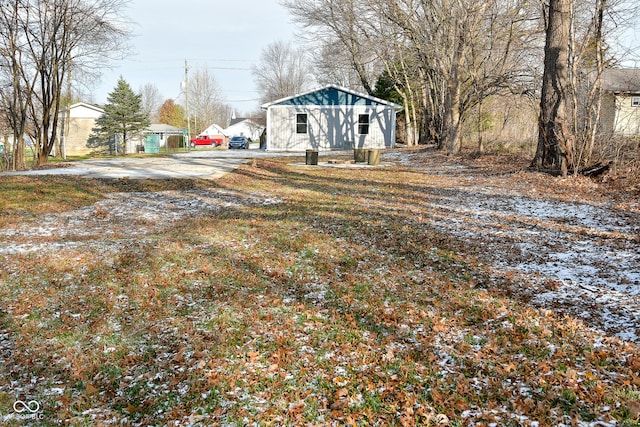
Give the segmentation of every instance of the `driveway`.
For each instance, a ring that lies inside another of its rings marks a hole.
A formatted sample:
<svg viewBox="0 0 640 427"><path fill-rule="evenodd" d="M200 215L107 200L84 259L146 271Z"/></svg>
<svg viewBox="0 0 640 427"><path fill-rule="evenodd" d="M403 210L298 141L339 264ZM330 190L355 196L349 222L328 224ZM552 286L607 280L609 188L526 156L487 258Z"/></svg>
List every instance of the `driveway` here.
<svg viewBox="0 0 640 427"><path fill-rule="evenodd" d="M0 176L23 175L77 175L92 178L166 179L172 178L207 179L216 179L235 169L240 165L254 158L283 157L304 157L306 153L296 152L270 152L254 148L243 150L200 150L196 148L188 152L174 154L167 157L155 157L141 158L125 157L94 159L58 164L60 166L47 169L9 172L0 172ZM319 162L318 166L341 168L362 168L371 167L364 163L356 164ZM321 152L320 155L341 155L350 156L352 151L341 151ZM382 163L378 166L387 166L392 163ZM296 165L305 166L304 161Z"/></svg>
<svg viewBox="0 0 640 427"><path fill-rule="evenodd" d="M93 178L165 179L170 178L183 178L216 179L231 171L252 158L299 156L304 154L298 153L267 152L257 149L243 150L193 150L189 152L175 154L168 157L132 158L126 157L102 159L94 159L67 163L58 168L2 173L1 175L78 175Z"/></svg>

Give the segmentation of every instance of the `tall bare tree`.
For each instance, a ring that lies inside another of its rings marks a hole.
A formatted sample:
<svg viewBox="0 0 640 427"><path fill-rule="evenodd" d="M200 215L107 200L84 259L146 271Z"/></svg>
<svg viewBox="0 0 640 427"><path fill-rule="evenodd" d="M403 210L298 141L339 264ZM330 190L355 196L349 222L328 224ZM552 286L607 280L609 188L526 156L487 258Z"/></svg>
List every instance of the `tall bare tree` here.
<svg viewBox="0 0 640 427"><path fill-rule="evenodd" d="M543 80L538 127L538 145L532 166L538 169L543 169L558 172L566 176L569 169L574 166L573 159L574 137L567 113L567 95L569 60L568 49L572 15L573 0L550 0L547 11L546 28L546 36Z"/></svg>
<svg viewBox="0 0 640 427"><path fill-rule="evenodd" d="M141 96L142 109L147 116L152 124L158 122L158 112L163 102L163 97L158 88L154 84L148 83L139 88L138 94Z"/></svg>
<svg viewBox="0 0 640 427"><path fill-rule="evenodd" d="M25 159L25 135L27 127L28 101L35 84L34 79L36 75L26 76L23 64L24 35L25 30L22 5L17 1L13 3L0 2L0 28L2 63L0 67L0 73L2 73L2 84L0 84L0 94L6 121L13 130L13 142L12 163L8 165L10 169L22 169L26 168Z"/></svg>
<svg viewBox="0 0 640 427"><path fill-rule="evenodd" d="M395 86L403 99L405 119L410 142L425 138L417 135L427 133L442 146L447 146L451 153L459 152L461 145L461 125L467 114L481 99L500 91L515 90L514 86L525 83L531 85L532 71L522 66L528 65L527 61L518 61L522 56L519 51L533 46L530 39L536 31L531 0L490 0L481 2L469 0L284 0L284 4L294 16L295 20L313 31L317 36L336 40L362 79L364 88L372 64L382 64L383 68L377 68L376 79L383 70L395 81ZM478 91L473 84L484 89Z"/></svg>
<svg viewBox="0 0 640 427"><path fill-rule="evenodd" d="M2 100L12 100L12 121L18 124L24 120L24 127L14 128L14 132L28 133L33 141L36 160L39 165L45 163L55 144L62 95L71 73L95 72L110 63L112 53L121 52L129 33L121 13L128 0L17 0L13 2L0 2L0 12L3 23L10 24L11 30L7 32L8 36L1 39L3 51L12 52L10 60L3 59L6 71L12 77L10 88L2 88L6 93ZM20 148L22 136L18 136L16 147L16 168L24 165L24 150Z"/></svg>
<svg viewBox="0 0 640 427"><path fill-rule="evenodd" d="M197 135L213 123L224 125L230 116L230 108L225 100L224 94L214 75L210 73L208 69L204 68L195 70L193 75L189 77L189 108L192 130Z"/></svg>
<svg viewBox="0 0 640 427"><path fill-rule="evenodd" d="M304 50L300 48L296 49L291 44L280 41L276 41L268 45L262 50L259 65L254 65L251 71L256 81L257 88L261 95L262 102L267 102L295 94L310 88L312 83L311 74L306 55Z"/></svg>

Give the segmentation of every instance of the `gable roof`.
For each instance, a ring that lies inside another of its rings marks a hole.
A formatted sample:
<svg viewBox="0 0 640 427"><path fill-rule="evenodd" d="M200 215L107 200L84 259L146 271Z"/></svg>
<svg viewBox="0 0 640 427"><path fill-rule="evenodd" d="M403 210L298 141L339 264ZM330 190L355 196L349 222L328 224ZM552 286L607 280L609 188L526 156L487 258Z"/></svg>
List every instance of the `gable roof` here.
<svg viewBox="0 0 640 427"><path fill-rule="evenodd" d="M640 69L607 69L603 71L602 78L602 88L606 91L617 93L640 93Z"/></svg>
<svg viewBox="0 0 640 427"><path fill-rule="evenodd" d="M272 106L277 105L281 105L290 106L295 105L299 106L312 105L332 106L381 105L392 107L396 109L402 108L394 103L340 86L334 84L330 84L322 87L299 94L287 97L262 105L262 109L267 109Z"/></svg>
<svg viewBox="0 0 640 427"><path fill-rule="evenodd" d="M183 133L183 129L171 125L165 124L151 124L151 125L147 127L144 131L150 133L170 133L181 134Z"/></svg>
<svg viewBox="0 0 640 427"><path fill-rule="evenodd" d="M103 114L105 110L98 106L82 102L78 102L60 110L60 114L63 115L67 114L67 111L73 117L92 118L96 118Z"/></svg>
<svg viewBox="0 0 640 427"><path fill-rule="evenodd" d="M235 120L234 124L232 124L223 130L225 135L230 136L239 135L243 135L247 136L251 138L257 138L264 128L265 126L258 123L252 119L242 119L238 120Z"/></svg>
<svg viewBox="0 0 640 427"><path fill-rule="evenodd" d="M233 118L231 119L228 127L230 127L244 122L257 126L264 126L265 124L265 120L264 118L254 117L251 117L247 118Z"/></svg>
<svg viewBox="0 0 640 427"><path fill-rule="evenodd" d="M224 131L222 127L217 124L213 123L215 124L212 124L201 132L200 135L224 135Z"/></svg>

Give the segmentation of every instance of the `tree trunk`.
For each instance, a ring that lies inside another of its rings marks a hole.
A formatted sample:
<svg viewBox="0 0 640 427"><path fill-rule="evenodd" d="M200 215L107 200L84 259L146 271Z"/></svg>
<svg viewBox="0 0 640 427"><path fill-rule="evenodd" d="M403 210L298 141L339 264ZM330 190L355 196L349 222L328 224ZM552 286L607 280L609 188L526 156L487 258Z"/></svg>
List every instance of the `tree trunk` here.
<svg viewBox="0 0 640 427"><path fill-rule="evenodd" d="M573 153L574 137L568 124L566 108L566 87L568 79L568 47L572 5L572 0L550 0L546 37L542 94L541 99L538 132L538 144L536 153L531 166L536 169L560 173L565 177L569 169L573 167Z"/></svg>
<svg viewBox="0 0 640 427"><path fill-rule="evenodd" d="M460 128L460 87L456 74L456 78L449 81L447 86L447 92L445 100L445 113L444 118L445 144L449 150L449 154L454 155L459 153L462 145L461 141Z"/></svg>

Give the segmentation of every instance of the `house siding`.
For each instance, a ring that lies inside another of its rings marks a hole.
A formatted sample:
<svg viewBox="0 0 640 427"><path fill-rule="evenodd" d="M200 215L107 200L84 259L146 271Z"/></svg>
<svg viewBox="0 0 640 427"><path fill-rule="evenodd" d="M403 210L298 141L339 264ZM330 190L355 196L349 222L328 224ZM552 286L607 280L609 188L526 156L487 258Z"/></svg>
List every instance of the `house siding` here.
<svg viewBox="0 0 640 427"><path fill-rule="evenodd" d="M89 146L89 141L97 119L102 115L103 111L96 107L81 103L78 103L71 106L69 111L63 109L60 114L59 141L63 143L59 148L63 155L80 156L91 154L96 149Z"/></svg>
<svg viewBox="0 0 640 427"><path fill-rule="evenodd" d="M606 138L611 138L614 134L617 111L616 106L616 96L612 93L608 92L603 94L601 108L599 123L599 133Z"/></svg>
<svg viewBox="0 0 640 427"><path fill-rule="evenodd" d="M357 105L343 106L285 105L275 105L268 108L267 115L267 149L278 151L303 151L307 149L316 149L322 151L362 148L371 149L393 148L395 141L395 109L387 106ZM308 114L308 133L296 134L296 120L297 114ZM358 119L360 114L366 114L370 116L368 134L362 135L358 133Z"/></svg>
<svg viewBox="0 0 640 427"><path fill-rule="evenodd" d="M64 148L66 155L77 156L87 155L94 151L94 149L88 147L88 142L93 129L95 125L95 119L91 118L70 118L68 125L68 132L66 136Z"/></svg>
<svg viewBox="0 0 640 427"><path fill-rule="evenodd" d="M618 95L616 98L616 113L617 111L614 127L614 132L616 135L629 137L630 136L636 136L640 135L640 106L632 106L632 98L640 95Z"/></svg>

